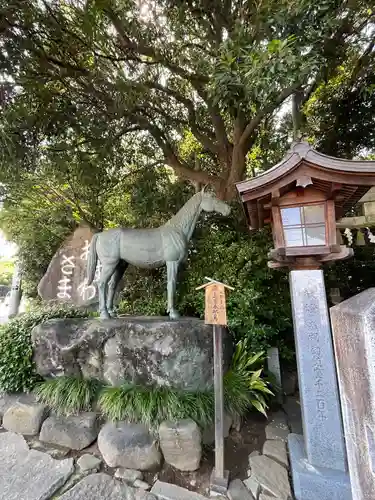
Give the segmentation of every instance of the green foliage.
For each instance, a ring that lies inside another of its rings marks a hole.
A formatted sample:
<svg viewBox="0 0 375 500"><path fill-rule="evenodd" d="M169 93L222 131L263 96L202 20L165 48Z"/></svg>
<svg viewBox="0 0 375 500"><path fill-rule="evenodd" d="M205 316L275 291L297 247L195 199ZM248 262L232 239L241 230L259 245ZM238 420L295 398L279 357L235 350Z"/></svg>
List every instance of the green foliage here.
<svg viewBox="0 0 375 500"><path fill-rule="evenodd" d="M35 392L39 401L50 406L58 413L62 414L77 413L81 411L91 411L95 410L95 405L102 385L97 379L87 379L63 376L50 379L38 384L35 389Z"/></svg>
<svg viewBox="0 0 375 500"><path fill-rule="evenodd" d="M245 338L237 343L232 359L231 368L225 376L227 379L225 387L234 387L227 395L228 404L232 399L234 404L241 402L241 394L245 394L245 388L248 390L247 401L250 396L251 405L266 416L267 402L274 394L270 389L271 385L263 373L263 368L266 358L263 351L253 354L249 348L249 339ZM242 413L232 408L231 412L240 414Z"/></svg>
<svg viewBox="0 0 375 500"><path fill-rule="evenodd" d="M0 391L9 392L28 392L33 389L35 385L40 379L36 372L35 366L32 357L31 332L34 327L43 322L54 318L87 317L88 314L84 311L71 308L67 308L59 306L53 306L55 307L41 308L28 312L13 319L0 327Z"/></svg>
<svg viewBox="0 0 375 500"><path fill-rule="evenodd" d="M11 285L14 269L14 262L9 260L0 259L0 285Z"/></svg>
<svg viewBox="0 0 375 500"><path fill-rule="evenodd" d="M59 413L67 414L82 411L89 411L98 408L106 419L117 421L124 420L144 423L150 426L156 426L164 420L170 420L190 418L197 422L201 427L205 427L214 420L214 391L183 391L165 387L136 385L127 382L118 387L104 386L96 380L86 380L74 377L59 377L39 383L36 389L38 399ZM254 370L263 360L263 352L249 358L244 355L244 343L238 343L231 368L225 375L223 381L224 386L225 408L227 412L233 415L243 416L252 408L266 415L266 398L273 395L269 388L268 382L261 377L262 369Z"/></svg>
<svg viewBox="0 0 375 500"><path fill-rule="evenodd" d="M106 387L100 395L98 405L104 417L110 420L125 420L144 423L148 425L158 425L164 420L171 420L185 418L191 418L196 421L199 425L205 426L213 420L214 405L213 394L210 392L185 392L174 390L169 388L152 386L150 387L128 384L127 383L120 387Z"/></svg>

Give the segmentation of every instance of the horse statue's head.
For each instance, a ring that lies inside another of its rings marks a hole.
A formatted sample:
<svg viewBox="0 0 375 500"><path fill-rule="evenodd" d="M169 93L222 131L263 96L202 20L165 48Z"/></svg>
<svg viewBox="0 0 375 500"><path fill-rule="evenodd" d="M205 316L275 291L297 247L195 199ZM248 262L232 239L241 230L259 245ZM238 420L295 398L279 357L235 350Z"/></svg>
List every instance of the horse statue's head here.
<svg viewBox="0 0 375 500"><path fill-rule="evenodd" d="M202 199L201 200L201 209L206 212L216 212L226 216L230 215L231 208L224 202L218 199L213 193L207 192L203 189L201 192Z"/></svg>

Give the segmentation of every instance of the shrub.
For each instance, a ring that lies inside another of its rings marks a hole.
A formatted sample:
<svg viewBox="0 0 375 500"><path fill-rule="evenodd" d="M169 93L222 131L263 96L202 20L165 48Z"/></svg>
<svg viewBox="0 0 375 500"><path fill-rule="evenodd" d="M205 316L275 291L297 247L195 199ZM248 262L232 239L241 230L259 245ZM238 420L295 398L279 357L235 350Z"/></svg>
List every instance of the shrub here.
<svg viewBox="0 0 375 500"><path fill-rule="evenodd" d="M27 392L31 391L40 379L36 372L36 368L32 358L31 330L37 325L52 318L83 317L89 316L86 311L56 305L51 307L39 308L16 317L0 327L0 390L6 392Z"/></svg>

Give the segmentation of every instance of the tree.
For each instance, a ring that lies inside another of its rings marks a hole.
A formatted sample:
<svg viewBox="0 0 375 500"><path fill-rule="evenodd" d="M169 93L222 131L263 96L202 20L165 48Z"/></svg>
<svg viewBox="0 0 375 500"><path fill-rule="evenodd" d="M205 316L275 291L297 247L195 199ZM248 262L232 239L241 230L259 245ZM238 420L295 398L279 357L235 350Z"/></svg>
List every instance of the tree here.
<svg viewBox="0 0 375 500"><path fill-rule="evenodd" d="M256 142L264 121L271 117L285 100L294 95L297 111L308 101L320 84L334 76L341 64L347 60L353 46L363 47L357 54L357 60L374 55L371 35L374 22L370 0L341 1L327 0L318 3L306 0L288 0L257 3L232 0L156 0L140 2L129 0L66 0L60 1L0 0L2 37L0 71L9 77L3 87L3 101L12 108L21 99L26 100L32 114L23 117L25 126L11 134L6 129L1 135L16 142L22 168L33 168L34 155L24 153L31 150L40 154L40 146L46 143L53 148L66 144L72 149L89 150L94 145L119 145L128 134L149 135L166 163L181 177L197 183L211 184L222 199L231 199L234 194L234 183L242 179L246 172L246 156ZM179 153L178 145L187 132L193 134L210 161L188 164Z"/></svg>
<svg viewBox="0 0 375 500"><path fill-rule="evenodd" d="M306 107L306 112L308 119L308 129L318 148L323 152L329 155L346 158L351 158L375 150L375 60L368 60L367 64L359 67L348 65L341 68L336 77L331 79L328 83L320 86Z"/></svg>

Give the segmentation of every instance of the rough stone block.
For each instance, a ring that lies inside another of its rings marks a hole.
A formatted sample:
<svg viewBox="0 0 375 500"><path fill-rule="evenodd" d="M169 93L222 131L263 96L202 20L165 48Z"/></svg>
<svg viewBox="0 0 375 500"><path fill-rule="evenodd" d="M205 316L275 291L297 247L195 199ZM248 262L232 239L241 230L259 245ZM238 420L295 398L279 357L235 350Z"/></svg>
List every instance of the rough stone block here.
<svg viewBox="0 0 375 500"><path fill-rule="evenodd" d="M144 425L138 424L132 424L124 422L108 423L101 429L98 438L98 447L105 461L109 467L120 467L139 470L152 470L159 466L162 458L155 439Z"/></svg>
<svg viewBox="0 0 375 500"><path fill-rule="evenodd" d="M229 499L230 500L254 500L254 496L252 494L249 490L240 479L234 479L234 480L230 482L227 495Z"/></svg>
<svg viewBox="0 0 375 500"><path fill-rule="evenodd" d="M287 424L286 415L279 413L272 416L270 423L266 425L265 432L267 440L277 440L282 441L286 443L289 432L289 428Z"/></svg>
<svg viewBox="0 0 375 500"><path fill-rule="evenodd" d="M296 348L304 434L308 462L312 465L346 471L346 453L344 441L335 365L323 274L322 270L296 270L290 272L290 283Z"/></svg>
<svg viewBox="0 0 375 500"><path fill-rule="evenodd" d="M264 456L257 456L250 459L251 477L260 484L263 489L268 493L280 498L282 500L291 500L292 493L291 492L287 469L268 457Z"/></svg>
<svg viewBox="0 0 375 500"><path fill-rule="evenodd" d="M73 459L60 460L58 461L53 459L47 454L34 450L29 450L26 441L22 436L9 432L0 433L0 500L46 500L53 496L56 491L64 484L74 471Z"/></svg>
<svg viewBox="0 0 375 500"><path fill-rule="evenodd" d="M19 402L12 406L4 413L2 425L6 430L17 433L29 436L33 436L39 433L42 423L47 414L47 410L46 406L39 404L25 404Z"/></svg>
<svg viewBox="0 0 375 500"><path fill-rule="evenodd" d="M150 492L157 496L159 500L207 500L205 497L197 493L193 492L172 484L159 481L156 481Z"/></svg>
<svg viewBox="0 0 375 500"><path fill-rule="evenodd" d="M143 474L141 471L133 469L120 468L118 469L117 469L114 475L115 478L122 480L131 484L133 484L137 479L142 480L143 478Z"/></svg>
<svg viewBox="0 0 375 500"><path fill-rule="evenodd" d="M44 421L39 437L40 441L61 446L75 450L81 450L87 447L97 438L98 430L97 417L95 413L83 413L77 416L51 416Z"/></svg>
<svg viewBox="0 0 375 500"><path fill-rule="evenodd" d="M165 461L169 464L182 471L193 471L199 468L202 453L201 440L201 433L197 424L191 418L174 422L170 421L162 422L159 428L159 435L160 445Z"/></svg>
<svg viewBox="0 0 375 500"><path fill-rule="evenodd" d="M78 459L77 464L79 467L80 471L84 472L93 470L98 471L101 465L102 461L102 460L90 454L84 454Z"/></svg>
<svg viewBox="0 0 375 500"><path fill-rule="evenodd" d="M12 394L4 393L0 393L0 416L2 417L10 407L16 405L17 403L30 404L38 404L35 394L16 393Z"/></svg>
<svg viewBox="0 0 375 500"><path fill-rule="evenodd" d="M287 456L286 445L284 442L276 440L267 440L263 446L263 454L270 458L275 460L282 465L287 468L288 466L288 460Z"/></svg>
<svg viewBox="0 0 375 500"><path fill-rule="evenodd" d="M134 482L133 486L136 488L139 488L146 491L149 490L150 490L151 486L146 482L139 479L136 479Z"/></svg>
<svg viewBox="0 0 375 500"><path fill-rule="evenodd" d="M331 308L332 327L342 408L353 500L365 500L374 498L375 494L375 288L371 288Z"/></svg>
<svg viewBox="0 0 375 500"><path fill-rule="evenodd" d="M80 375L94 377L112 385L120 385L125 380L144 385L156 384L194 391L213 387L213 353L212 328L199 319L188 318L172 321L166 318L150 317L127 317L123 318L101 320L97 319L56 319L50 320L35 327L32 332L34 359L39 374L43 376L70 375ZM224 368L228 367L232 352L232 343L227 332L223 329L223 346Z"/></svg>
<svg viewBox="0 0 375 500"><path fill-rule="evenodd" d="M293 487L296 500L352 500L349 475L343 471L332 469L317 467L310 464L308 462L304 448L304 442L303 437L295 434L289 434L288 443L293 480Z"/></svg>

